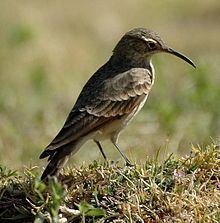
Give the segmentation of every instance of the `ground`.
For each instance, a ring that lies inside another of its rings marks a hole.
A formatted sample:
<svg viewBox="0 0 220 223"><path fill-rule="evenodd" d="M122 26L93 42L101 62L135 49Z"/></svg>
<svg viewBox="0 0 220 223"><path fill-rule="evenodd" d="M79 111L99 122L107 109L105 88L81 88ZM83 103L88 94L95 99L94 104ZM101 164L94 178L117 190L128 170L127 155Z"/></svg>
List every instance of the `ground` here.
<svg viewBox="0 0 220 223"><path fill-rule="evenodd" d="M181 158L174 157L172 154L167 157L164 162L159 163L156 156L154 159L147 159L144 165L131 167L121 166L111 162L104 164L99 161L95 161L89 165L85 165L77 169L71 168L65 170L58 180L54 178L49 180L46 184L39 180L39 169L35 167L24 170L23 174L1 167L0 176L0 218L1 222L33 222L37 223L46 222L148 222L220 222L220 211L219 207L220 201L220 153L218 145L210 145L205 148L192 147L191 155Z"/></svg>

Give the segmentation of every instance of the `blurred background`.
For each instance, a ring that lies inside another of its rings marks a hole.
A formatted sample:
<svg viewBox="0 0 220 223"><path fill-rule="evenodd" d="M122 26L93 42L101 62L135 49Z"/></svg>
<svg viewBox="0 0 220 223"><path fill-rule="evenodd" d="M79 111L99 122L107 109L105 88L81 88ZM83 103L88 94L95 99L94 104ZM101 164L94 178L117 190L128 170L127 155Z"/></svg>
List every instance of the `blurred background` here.
<svg viewBox="0 0 220 223"><path fill-rule="evenodd" d="M125 131L121 135L119 144L130 158L142 163L147 156L153 156L161 148L162 155L171 152L178 155L183 155L189 153L192 144L206 145L220 136L220 0L196 0L192 1L178 0L151 1L141 0L103 1L99 0L87 1L54 1L2 0L0 4L0 163L11 168L33 165L44 166L45 162L38 159L39 155L44 148L53 138L61 128L81 89L90 76L111 56L111 51L117 42L125 32L135 27L144 27L152 29L158 32L168 45L190 57L198 65L196 70L177 58L167 54L154 55L153 61L156 72L155 84L144 108ZM78 165L85 161L91 161L101 156L94 142L88 142L82 148L72 159L69 165ZM103 145L109 158L113 160L119 160L120 156L107 140Z"/></svg>

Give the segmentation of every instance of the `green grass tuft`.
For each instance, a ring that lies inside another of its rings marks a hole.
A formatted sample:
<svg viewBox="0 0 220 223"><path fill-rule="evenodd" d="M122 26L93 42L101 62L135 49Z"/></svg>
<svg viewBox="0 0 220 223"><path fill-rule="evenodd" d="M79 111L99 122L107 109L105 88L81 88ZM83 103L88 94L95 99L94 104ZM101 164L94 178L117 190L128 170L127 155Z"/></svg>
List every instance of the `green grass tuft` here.
<svg viewBox="0 0 220 223"><path fill-rule="evenodd" d="M60 176L59 181L53 178L49 180L48 185L46 185L40 181L40 174L38 168L25 169L23 175L3 167L0 168L0 222L33 222L37 223L46 222L157 222L220 222L220 213L219 209L220 199L220 159L219 146L211 145L205 148L193 147L190 155L179 159L171 155L163 162L159 163L156 159L148 159L144 166L124 167L110 163L105 164L95 161L90 165L81 167L77 169L69 168Z"/></svg>

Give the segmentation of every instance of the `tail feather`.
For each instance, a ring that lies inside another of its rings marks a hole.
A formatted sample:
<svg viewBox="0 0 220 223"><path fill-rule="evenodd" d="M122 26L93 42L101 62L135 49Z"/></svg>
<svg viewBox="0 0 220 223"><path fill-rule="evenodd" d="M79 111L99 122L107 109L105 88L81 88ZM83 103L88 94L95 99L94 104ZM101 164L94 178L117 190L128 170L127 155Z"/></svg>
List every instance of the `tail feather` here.
<svg viewBox="0 0 220 223"><path fill-rule="evenodd" d="M48 177L49 176L58 176L59 172L59 171L65 164L68 161L70 154L77 151L77 143L76 141L65 145L56 149L47 149L40 155L40 159L48 157L48 162L49 162L44 171L41 177L41 180L46 181L46 180Z"/></svg>
<svg viewBox="0 0 220 223"><path fill-rule="evenodd" d="M51 156L57 151L55 150L51 150L47 149L43 151L39 157L39 159L41 159L45 158L49 156Z"/></svg>
<svg viewBox="0 0 220 223"><path fill-rule="evenodd" d="M64 156L60 153L62 152L57 152L53 154L49 163L46 167L41 177L41 180L44 181L49 177L47 176L58 176L59 170L64 166L67 161L69 156L67 155Z"/></svg>

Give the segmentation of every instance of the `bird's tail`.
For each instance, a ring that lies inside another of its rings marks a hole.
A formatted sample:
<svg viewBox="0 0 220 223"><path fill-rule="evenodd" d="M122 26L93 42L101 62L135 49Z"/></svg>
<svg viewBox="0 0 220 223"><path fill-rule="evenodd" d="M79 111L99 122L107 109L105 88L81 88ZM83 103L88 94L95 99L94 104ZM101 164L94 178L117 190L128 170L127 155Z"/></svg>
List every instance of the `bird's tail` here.
<svg viewBox="0 0 220 223"><path fill-rule="evenodd" d="M43 181L46 181L49 175L50 176L58 176L59 172L59 171L65 164L68 160L71 154L76 152L77 150L77 144L76 142L72 142L56 149L47 149L40 155L40 159L44 158L49 157L48 160L49 162L44 171L41 177L42 182Z"/></svg>
<svg viewBox="0 0 220 223"><path fill-rule="evenodd" d="M44 181L49 177L47 176L58 176L59 171L65 164L68 160L69 156L68 155L62 156L63 155L59 152L55 152L55 153L52 157L45 169L41 177L41 180Z"/></svg>

